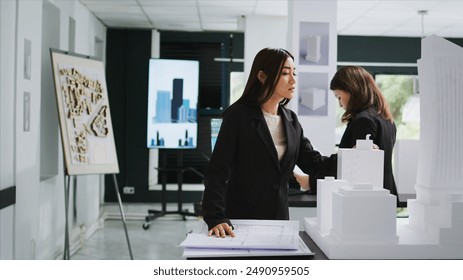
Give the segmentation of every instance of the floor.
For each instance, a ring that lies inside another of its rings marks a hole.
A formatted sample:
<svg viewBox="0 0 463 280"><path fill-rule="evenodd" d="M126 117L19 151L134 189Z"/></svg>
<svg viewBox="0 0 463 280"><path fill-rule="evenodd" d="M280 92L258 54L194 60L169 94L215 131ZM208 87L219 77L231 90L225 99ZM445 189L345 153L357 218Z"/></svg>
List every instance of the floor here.
<svg viewBox="0 0 463 280"><path fill-rule="evenodd" d="M132 254L134 260L150 260L155 259L174 260L183 259L182 255L183 251L178 245L185 239L187 233L196 227L200 219L196 217L187 217L185 222L180 215L169 215L153 220L147 230L143 229L144 220L142 214L147 212L137 211L141 214L134 214L126 212L126 223ZM95 231L84 243L83 247L70 256L72 260L130 260L130 254L128 245L122 220L115 215L112 218L110 214L110 218L104 220L103 226ZM153 206L154 209L160 209L160 207Z"/></svg>

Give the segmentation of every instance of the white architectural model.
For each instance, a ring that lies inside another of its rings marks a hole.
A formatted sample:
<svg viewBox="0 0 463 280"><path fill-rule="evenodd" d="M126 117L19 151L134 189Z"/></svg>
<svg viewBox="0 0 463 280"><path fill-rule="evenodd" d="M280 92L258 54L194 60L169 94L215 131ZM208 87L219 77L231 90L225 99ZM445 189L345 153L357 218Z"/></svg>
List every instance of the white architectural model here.
<svg viewBox="0 0 463 280"><path fill-rule="evenodd" d="M396 234L396 197L390 194L388 190L375 188L370 184L355 184L351 187L342 188L332 194L333 215L332 227L330 233L334 240L342 244L350 243L353 244L369 244L373 242L385 244L393 244L398 242L398 238Z"/></svg>
<svg viewBox="0 0 463 280"><path fill-rule="evenodd" d="M301 105L302 105L312 110L315 110L321 107L325 106L326 102L325 101L326 92L324 89L314 88L307 88L302 91L301 96Z"/></svg>
<svg viewBox="0 0 463 280"><path fill-rule="evenodd" d="M332 227L332 209L333 211L332 197L333 193L338 191L342 187L346 187L350 184L345 180L335 180L334 177L326 177L325 180L318 180L317 185L318 190L317 193L317 202L321 202L317 206L317 222L319 227L322 234L325 234L329 233Z"/></svg>
<svg viewBox="0 0 463 280"><path fill-rule="evenodd" d="M435 35L422 40L422 58L418 61L421 96L421 135L416 188L417 198L408 202L409 218L396 218L396 198L373 182L359 182L358 178L380 166L373 166L377 160L367 156L355 156L360 146L348 152L355 155L349 160L350 180L336 180L332 178L320 179L317 197L317 218L305 218L305 230L330 259L463 259L463 146L458 142L463 136L463 114L459 113L463 105L463 83L459 81L463 75L463 49ZM344 179L346 166L343 159L338 171L338 178ZM345 151L340 150L339 157L345 157ZM375 153L372 149L364 153Z"/></svg>
<svg viewBox="0 0 463 280"><path fill-rule="evenodd" d="M436 36L432 36L423 41L422 50L422 57L418 62L421 101L420 110L425 113L420 114L421 120L419 153L420 157L418 161L416 190L417 198L408 202L408 207L410 218L410 226L424 234L430 239L439 244L458 244L463 245L463 147L460 142L463 135L463 115L461 111L463 107L463 85L461 81L463 74L463 49L456 45Z"/></svg>
<svg viewBox="0 0 463 280"><path fill-rule="evenodd" d="M355 149L339 149L337 169L338 170L337 178L341 178L348 181L351 186L358 183L365 183L372 184L375 189L383 189L384 155L384 151L377 149L373 149L373 141L369 139L369 135L367 135L367 139L363 140L357 140L356 147Z"/></svg>

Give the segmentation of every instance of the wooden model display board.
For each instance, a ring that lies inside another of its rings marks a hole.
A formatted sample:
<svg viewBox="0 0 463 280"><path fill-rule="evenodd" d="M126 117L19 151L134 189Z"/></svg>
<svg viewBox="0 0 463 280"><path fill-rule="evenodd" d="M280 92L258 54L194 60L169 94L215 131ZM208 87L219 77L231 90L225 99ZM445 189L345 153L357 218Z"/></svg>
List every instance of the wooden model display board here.
<svg viewBox="0 0 463 280"><path fill-rule="evenodd" d="M51 56L60 127L65 161L65 199L65 242L63 258L70 259L70 253L68 217L70 177L79 175L92 174L113 174L114 185L117 196L131 259L133 258L120 195L115 174L119 172L117 157L110 114L108 97L103 63L84 56L68 54L62 51L51 50Z"/></svg>
<svg viewBox="0 0 463 280"><path fill-rule="evenodd" d="M111 120L103 62L74 55L69 55L59 51L51 50L51 55L59 118L67 175L96 174L119 173L119 170Z"/></svg>

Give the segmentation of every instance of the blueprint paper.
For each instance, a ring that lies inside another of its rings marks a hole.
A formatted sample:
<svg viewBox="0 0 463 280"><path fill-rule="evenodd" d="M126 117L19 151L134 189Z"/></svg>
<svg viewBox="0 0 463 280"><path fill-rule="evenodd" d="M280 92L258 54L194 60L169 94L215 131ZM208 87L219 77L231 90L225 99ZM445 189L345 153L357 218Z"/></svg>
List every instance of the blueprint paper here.
<svg viewBox="0 0 463 280"><path fill-rule="evenodd" d="M213 236L208 236L207 226L203 221L198 229L187 235L187 237L180 245L180 247L193 248L228 249L262 249L285 250L297 250L299 246L299 221L275 220L231 220L234 228L235 237L226 236L225 238L220 238Z"/></svg>

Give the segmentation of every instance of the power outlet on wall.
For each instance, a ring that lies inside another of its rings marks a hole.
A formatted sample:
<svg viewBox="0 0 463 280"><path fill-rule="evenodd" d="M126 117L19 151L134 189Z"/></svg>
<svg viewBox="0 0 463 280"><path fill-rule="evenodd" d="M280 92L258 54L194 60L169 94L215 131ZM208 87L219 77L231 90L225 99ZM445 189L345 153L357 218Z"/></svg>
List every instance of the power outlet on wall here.
<svg viewBox="0 0 463 280"><path fill-rule="evenodd" d="M123 193L126 194L134 194L135 192L135 188L131 186L125 186L123 189Z"/></svg>

